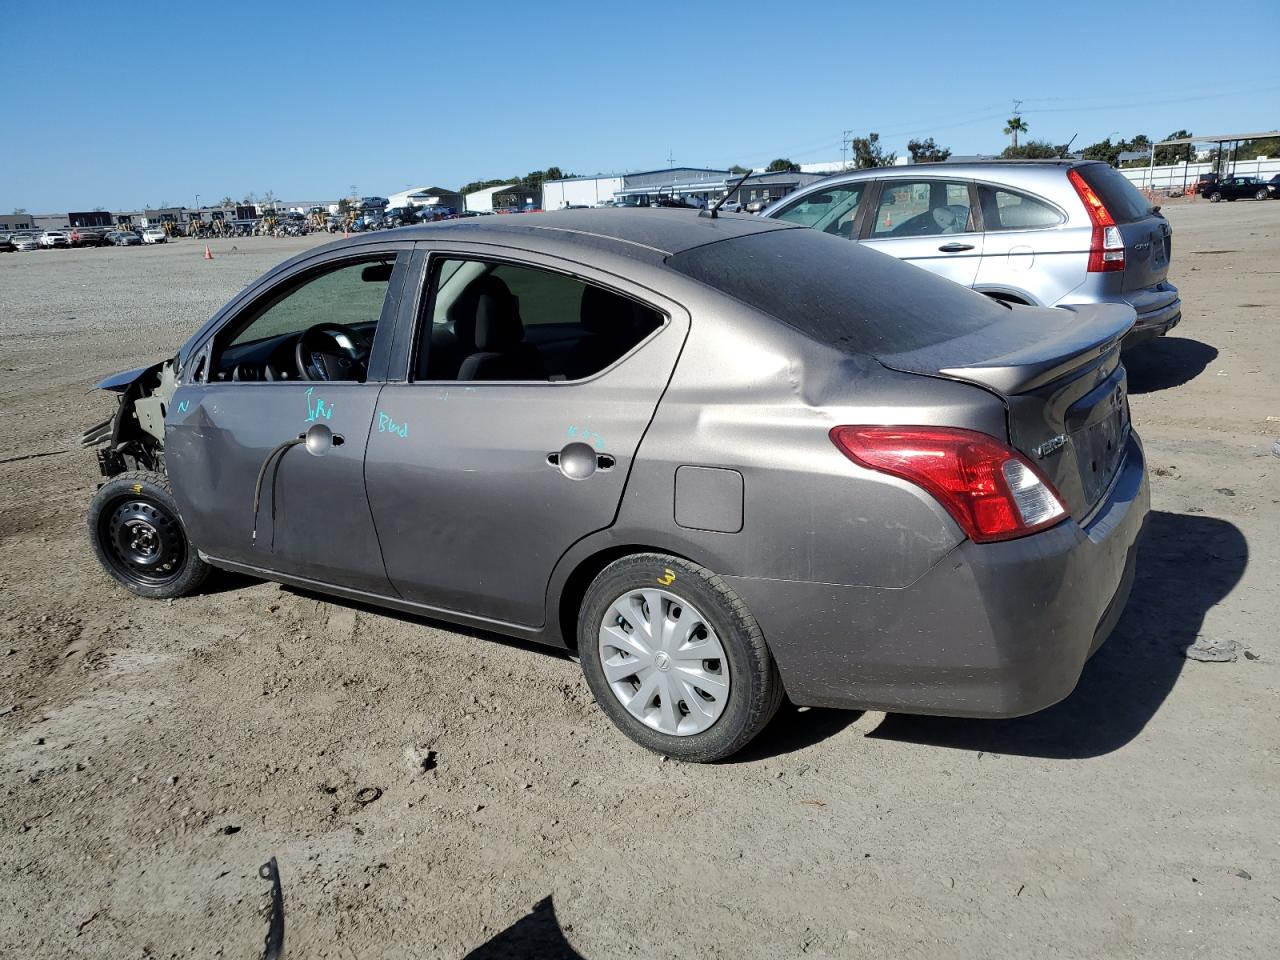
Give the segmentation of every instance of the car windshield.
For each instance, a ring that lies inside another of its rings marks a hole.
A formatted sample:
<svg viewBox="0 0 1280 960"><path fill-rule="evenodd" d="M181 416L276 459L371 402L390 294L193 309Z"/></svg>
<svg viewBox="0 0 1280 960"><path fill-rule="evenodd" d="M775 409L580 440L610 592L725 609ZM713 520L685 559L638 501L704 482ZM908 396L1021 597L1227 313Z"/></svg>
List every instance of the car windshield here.
<svg viewBox="0 0 1280 960"><path fill-rule="evenodd" d="M1007 316L1006 308L984 296L884 254L814 230L797 228L772 231L701 246L676 254L667 261L672 268L774 316L813 339L847 352L873 356L908 351L977 331Z"/></svg>

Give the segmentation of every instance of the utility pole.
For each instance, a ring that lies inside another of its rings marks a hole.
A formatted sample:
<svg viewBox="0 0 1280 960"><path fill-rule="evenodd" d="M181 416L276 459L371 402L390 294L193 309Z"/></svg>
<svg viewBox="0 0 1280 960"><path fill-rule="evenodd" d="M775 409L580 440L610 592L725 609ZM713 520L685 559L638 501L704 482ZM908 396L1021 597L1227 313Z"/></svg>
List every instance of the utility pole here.
<svg viewBox="0 0 1280 960"><path fill-rule="evenodd" d="M842 159L841 167L843 172L848 169L847 152L849 147L852 130L843 130L841 137Z"/></svg>

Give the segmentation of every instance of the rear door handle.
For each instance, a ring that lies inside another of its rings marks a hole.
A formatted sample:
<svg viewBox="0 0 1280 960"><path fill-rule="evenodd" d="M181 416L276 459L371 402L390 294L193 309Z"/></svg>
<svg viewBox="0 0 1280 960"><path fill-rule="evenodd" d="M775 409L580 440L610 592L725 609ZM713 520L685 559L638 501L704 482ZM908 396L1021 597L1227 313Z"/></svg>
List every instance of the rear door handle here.
<svg viewBox="0 0 1280 960"><path fill-rule="evenodd" d="M953 253L973 250L975 246L968 244L964 244L956 242L952 242L943 245L938 248L941 252Z"/></svg>
<svg viewBox="0 0 1280 960"><path fill-rule="evenodd" d="M580 442L567 444L561 451L547 453L546 461L549 465L558 469L566 477L573 480L586 479L598 470L605 471L612 469L616 464L615 456L605 453L597 454L590 445Z"/></svg>

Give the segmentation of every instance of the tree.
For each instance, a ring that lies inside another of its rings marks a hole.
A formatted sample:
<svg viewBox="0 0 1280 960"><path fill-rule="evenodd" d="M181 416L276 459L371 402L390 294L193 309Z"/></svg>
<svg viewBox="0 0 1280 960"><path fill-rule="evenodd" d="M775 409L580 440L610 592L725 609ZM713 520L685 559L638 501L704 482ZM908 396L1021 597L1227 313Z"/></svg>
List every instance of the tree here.
<svg viewBox="0 0 1280 960"><path fill-rule="evenodd" d="M779 158L774 160L765 168L767 172L773 173L774 172L800 172L800 165L787 158Z"/></svg>
<svg viewBox="0 0 1280 960"><path fill-rule="evenodd" d="M269 190L262 195L262 207L266 210L275 210L276 199L273 191Z"/></svg>
<svg viewBox="0 0 1280 960"><path fill-rule="evenodd" d="M1062 157L1065 152L1062 145L1055 145L1045 140L1033 140L1017 147L1011 146L1004 149L1000 156L1004 159L1054 159Z"/></svg>
<svg viewBox="0 0 1280 960"><path fill-rule="evenodd" d="M15 207L12 214L27 214L26 208Z"/></svg>
<svg viewBox="0 0 1280 960"><path fill-rule="evenodd" d="M1169 165L1192 159L1193 144L1179 145L1157 147L1154 152L1154 161L1156 165ZM1164 140L1174 140L1191 138L1192 133L1184 129L1180 129L1166 136Z"/></svg>
<svg viewBox="0 0 1280 960"><path fill-rule="evenodd" d="M925 140L912 139L907 146L913 163L929 163L946 161L951 155L950 149L938 146L932 137Z"/></svg>
<svg viewBox="0 0 1280 960"><path fill-rule="evenodd" d="M729 173L735 175L741 176L750 172L749 169L740 165L734 164L729 167Z"/></svg>
<svg viewBox="0 0 1280 960"><path fill-rule="evenodd" d="M1124 141L1112 144L1112 140L1108 137L1102 141L1084 147L1081 151L1082 158L1089 160L1102 160L1113 166L1117 163L1119 155L1124 146Z"/></svg>
<svg viewBox="0 0 1280 960"><path fill-rule="evenodd" d="M1018 133L1028 131L1028 124L1019 114L1015 114L1013 117L1009 118L1003 132L1007 135L1011 135L1011 147L1016 151L1018 147Z"/></svg>
<svg viewBox="0 0 1280 960"><path fill-rule="evenodd" d="M352 206L351 201L347 198L340 198L337 204L337 213L341 216L345 216L350 213Z"/></svg>
<svg viewBox="0 0 1280 960"><path fill-rule="evenodd" d="M219 202L219 206L223 208L229 208L235 206L234 200L229 195L225 195Z"/></svg>
<svg viewBox="0 0 1280 960"><path fill-rule="evenodd" d="M872 132L866 137L855 137L850 142L855 169L866 169L870 168L892 166L896 160L896 153L886 153L879 143L879 133Z"/></svg>

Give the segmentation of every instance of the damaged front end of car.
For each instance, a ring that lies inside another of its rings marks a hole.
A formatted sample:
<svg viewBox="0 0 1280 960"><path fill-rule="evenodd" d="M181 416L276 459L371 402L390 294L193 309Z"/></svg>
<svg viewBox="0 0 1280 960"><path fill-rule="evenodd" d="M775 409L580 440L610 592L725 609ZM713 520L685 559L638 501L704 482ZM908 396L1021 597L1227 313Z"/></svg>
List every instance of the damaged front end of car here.
<svg viewBox="0 0 1280 960"><path fill-rule="evenodd" d="M178 357L154 365L117 373L99 382L94 388L119 393L119 406L113 415L85 431L81 439L82 448L95 448L100 471L107 479L131 470L144 470L166 474L164 455L165 419L170 401L177 387Z"/></svg>

